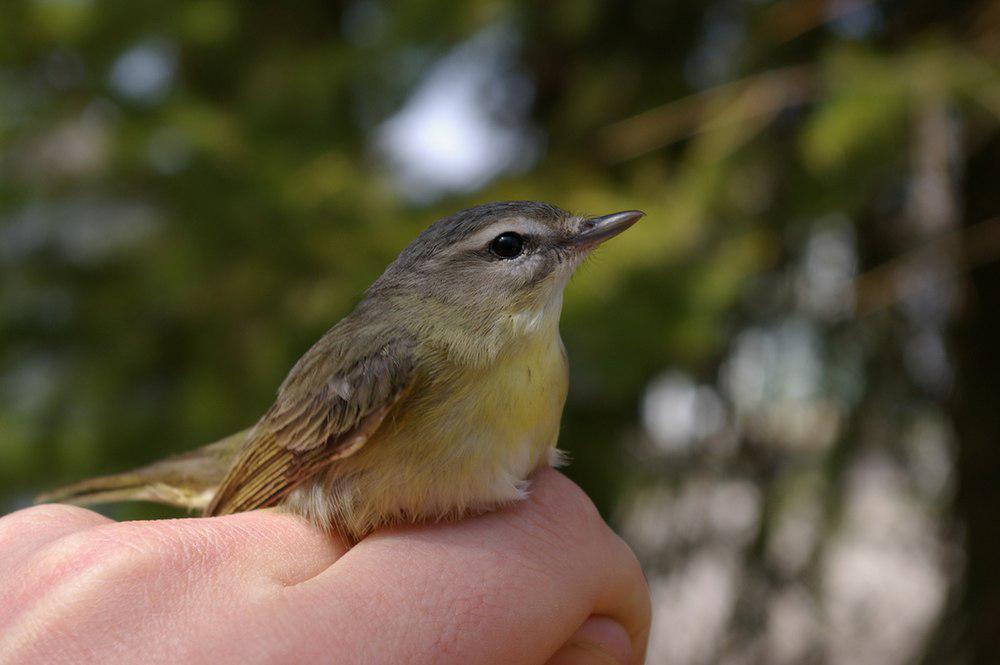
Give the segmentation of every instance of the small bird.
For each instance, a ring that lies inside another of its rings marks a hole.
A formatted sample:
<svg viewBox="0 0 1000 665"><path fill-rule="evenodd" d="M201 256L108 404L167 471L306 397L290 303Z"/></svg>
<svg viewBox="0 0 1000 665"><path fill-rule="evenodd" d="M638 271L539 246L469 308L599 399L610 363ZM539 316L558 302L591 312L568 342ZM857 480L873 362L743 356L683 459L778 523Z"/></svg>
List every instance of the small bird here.
<svg viewBox="0 0 1000 665"><path fill-rule="evenodd" d="M596 217L577 216L552 205L527 200L482 204L440 220L421 233L368 289L361 303L320 338L297 362L279 388L275 402L253 427L201 448L128 472L79 482L39 497L39 501L63 501L80 504L140 499L187 508L211 517L273 506L300 515L354 543L380 527L409 522L456 518L525 498L530 473L544 465L558 465L562 458L556 445L568 384L568 363L558 329L564 289L575 270L594 247L632 226L645 214L634 210Z"/></svg>

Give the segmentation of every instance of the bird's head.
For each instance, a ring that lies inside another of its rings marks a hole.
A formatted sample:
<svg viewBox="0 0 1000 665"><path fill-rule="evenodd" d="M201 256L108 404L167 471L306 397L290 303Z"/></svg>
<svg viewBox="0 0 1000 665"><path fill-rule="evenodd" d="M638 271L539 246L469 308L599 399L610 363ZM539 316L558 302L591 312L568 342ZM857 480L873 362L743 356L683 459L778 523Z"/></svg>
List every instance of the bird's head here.
<svg viewBox="0 0 1000 665"><path fill-rule="evenodd" d="M624 231L641 218L644 213L632 210L597 217L577 216L550 204L527 201L488 203L465 210L438 221L419 235L369 290L369 299L392 301L417 329L438 337L475 336L492 350L525 335L549 329L557 331L563 289L580 263L594 247ZM462 339L463 349L470 342Z"/></svg>

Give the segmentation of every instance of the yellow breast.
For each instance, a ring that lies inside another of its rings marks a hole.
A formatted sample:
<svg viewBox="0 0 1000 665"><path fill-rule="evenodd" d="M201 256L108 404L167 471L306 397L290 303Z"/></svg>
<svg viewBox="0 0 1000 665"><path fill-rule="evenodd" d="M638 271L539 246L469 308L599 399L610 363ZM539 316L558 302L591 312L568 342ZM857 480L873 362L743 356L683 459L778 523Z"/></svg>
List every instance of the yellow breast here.
<svg viewBox="0 0 1000 665"><path fill-rule="evenodd" d="M538 466L548 463L553 456L568 385L568 365L557 327L524 337L485 367L440 364L395 408L375 436L355 455L336 462L322 478L298 489L290 499L293 508L323 523L336 524L361 535L385 523L455 516L525 497L525 478Z"/></svg>

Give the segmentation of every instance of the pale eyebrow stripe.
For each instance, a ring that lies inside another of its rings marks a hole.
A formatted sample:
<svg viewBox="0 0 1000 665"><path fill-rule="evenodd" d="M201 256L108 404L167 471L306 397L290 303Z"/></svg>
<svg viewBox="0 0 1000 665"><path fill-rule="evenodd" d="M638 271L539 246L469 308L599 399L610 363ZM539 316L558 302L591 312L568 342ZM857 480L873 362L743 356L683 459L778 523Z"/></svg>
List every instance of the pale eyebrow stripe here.
<svg viewBox="0 0 1000 665"><path fill-rule="evenodd" d="M462 246L473 247L479 247L483 246L503 232L510 231L526 235L542 235L549 229L544 225L531 219L515 218L495 222L475 233L462 243Z"/></svg>

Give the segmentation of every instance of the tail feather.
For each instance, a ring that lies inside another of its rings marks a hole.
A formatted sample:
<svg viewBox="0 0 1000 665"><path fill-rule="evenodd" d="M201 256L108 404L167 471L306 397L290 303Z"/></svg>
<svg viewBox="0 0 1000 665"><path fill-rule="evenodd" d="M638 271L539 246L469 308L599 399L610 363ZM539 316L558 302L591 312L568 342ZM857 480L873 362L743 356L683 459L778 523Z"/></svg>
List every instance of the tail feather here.
<svg viewBox="0 0 1000 665"><path fill-rule="evenodd" d="M248 431L248 429L211 444L128 472L89 479L58 488L37 497L36 503L58 502L85 505L123 501L147 501L195 510L202 510L207 506L225 475Z"/></svg>

